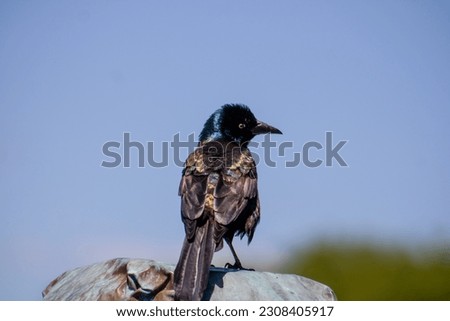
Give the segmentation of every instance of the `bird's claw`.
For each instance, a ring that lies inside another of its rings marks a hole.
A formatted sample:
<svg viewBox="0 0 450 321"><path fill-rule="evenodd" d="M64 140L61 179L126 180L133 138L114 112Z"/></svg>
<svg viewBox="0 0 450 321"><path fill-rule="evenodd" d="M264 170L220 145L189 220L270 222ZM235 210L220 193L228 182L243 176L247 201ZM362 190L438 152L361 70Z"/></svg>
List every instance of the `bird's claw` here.
<svg viewBox="0 0 450 321"><path fill-rule="evenodd" d="M232 265L233 264L227 263L225 264L225 268L229 269L240 270L251 271L255 271L254 269L248 268L244 268L240 263L236 262L236 263Z"/></svg>
<svg viewBox="0 0 450 321"><path fill-rule="evenodd" d="M236 266L236 264L233 265L229 263L226 263L224 267L224 268L229 269L238 269Z"/></svg>

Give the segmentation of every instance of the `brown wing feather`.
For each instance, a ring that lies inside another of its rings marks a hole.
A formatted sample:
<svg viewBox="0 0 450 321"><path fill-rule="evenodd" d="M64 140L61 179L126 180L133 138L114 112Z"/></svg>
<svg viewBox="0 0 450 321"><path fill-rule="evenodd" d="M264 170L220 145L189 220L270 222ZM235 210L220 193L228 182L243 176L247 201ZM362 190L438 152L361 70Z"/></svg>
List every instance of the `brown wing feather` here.
<svg viewBox="0 0 450 321"><path fill-rule="evenodd" d="M216 188L214 196L215 198L215 204L214 208L216 221L223 225L228 225L235 221L239 215L241 215L251 199L257 197L257 188L256 179L249 176L241 174L240 177L230 179L231 176L227 174L223 174Z"/></svg>
<svg viewBox="0 0 450 321"><path fill-rule="evenodd" d="M236 234L242 236L247 233L250 242L253 236L254 231L259 221L260 214L257 187L257 177L256 166L252 157L247 148L236 153L234 150L231 164L222 170L221 179L217 185L214 196L215 198L215 218L218 223L228 226L230 230L235 231Z"/></svg>
<svg viewBox="0 0 450 321"><path fill-rule="evenodd" d="M256 166L250 152L246 149L242 150L234 145L218 145L216 141L198 148L188 157L180 184L179 193L181 197L181 215L185 226L186 238L191 239L195 234L196 226L205 219L205 212L209 203L207 198L212 197L212 212L216 225L215 239L219 245L223 236L228 230L233 229L239 235L247 234L250 242L254 230L259 220L259 204L257 188L257 179ZM207 191L210 187L207 183L212 181L207 178L213 173L219 173L219 177L214 183L212 195L208 195Z"/></svg>
<svg viewBox="0 0 450 321"><path fill-rule="evenodd" d="M207 173L201 165L202 154L197 151L191 153L186 161L179 187L179 194L181 197L181 216L185 228L186 238L190 240L195 236L197 222L204 214L207 185Z"/></svg>

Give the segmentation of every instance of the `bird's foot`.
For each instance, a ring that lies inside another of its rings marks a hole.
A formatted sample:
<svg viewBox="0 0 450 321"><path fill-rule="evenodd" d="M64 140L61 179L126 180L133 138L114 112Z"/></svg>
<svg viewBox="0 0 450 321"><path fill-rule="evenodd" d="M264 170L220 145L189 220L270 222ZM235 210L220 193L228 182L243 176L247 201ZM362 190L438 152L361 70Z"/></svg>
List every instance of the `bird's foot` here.
<svg viewBox="0 0 450 321"><path fill-rule="evenodd" d="M236 262L236 263L232 265L233 264L227 263L225 264L225 268L229 269L240 270L251 271L255 271L254 269L248 268L244 268L240 262Z"/></svg>

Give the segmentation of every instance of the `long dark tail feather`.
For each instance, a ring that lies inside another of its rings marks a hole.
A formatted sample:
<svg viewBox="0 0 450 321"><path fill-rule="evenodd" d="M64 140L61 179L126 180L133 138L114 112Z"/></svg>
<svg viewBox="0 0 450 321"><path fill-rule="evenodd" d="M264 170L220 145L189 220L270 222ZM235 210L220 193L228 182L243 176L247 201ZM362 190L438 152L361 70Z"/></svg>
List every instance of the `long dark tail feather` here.
<svg viewBox="0 0 450 321"><path fill-rule="evenodd" d="M201 300L208 283L209 274L209 270L215 250L214 231L214 225L212 220L207 220L204 225L197 228L194 238L190 241L185 238L179 260L175 269L174 274L175 300L191 301L196 300Z"/></svg>

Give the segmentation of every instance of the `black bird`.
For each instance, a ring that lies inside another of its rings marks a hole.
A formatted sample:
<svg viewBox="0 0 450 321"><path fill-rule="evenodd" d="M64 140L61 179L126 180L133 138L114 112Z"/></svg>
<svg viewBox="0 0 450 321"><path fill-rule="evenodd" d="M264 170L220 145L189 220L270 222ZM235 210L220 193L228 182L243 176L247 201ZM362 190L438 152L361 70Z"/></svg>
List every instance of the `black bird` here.
<svg viewBox="0 0 450 321"><path fill-rule="evenodd" d="M214 252L220 250L223 245L223 239L228 243L235 260L235 264L226 266L238 269L244 269L232 245L232 240L235 235L242 237L247 234L250 244L260 217L260 210L257 186L257 177L256 166L248 147L248 143L256 134L273 133L281 134L281 131L269 125L257 120L251 111L247 106L239 104L226 104L212 114L206 122L199 138L200 142L195 151L188 156L182 174L179 190L181 198L181 216L185 229L185 238L178 263L174 272L175 300L200 300L207 286L210 266Z"/></svg>

